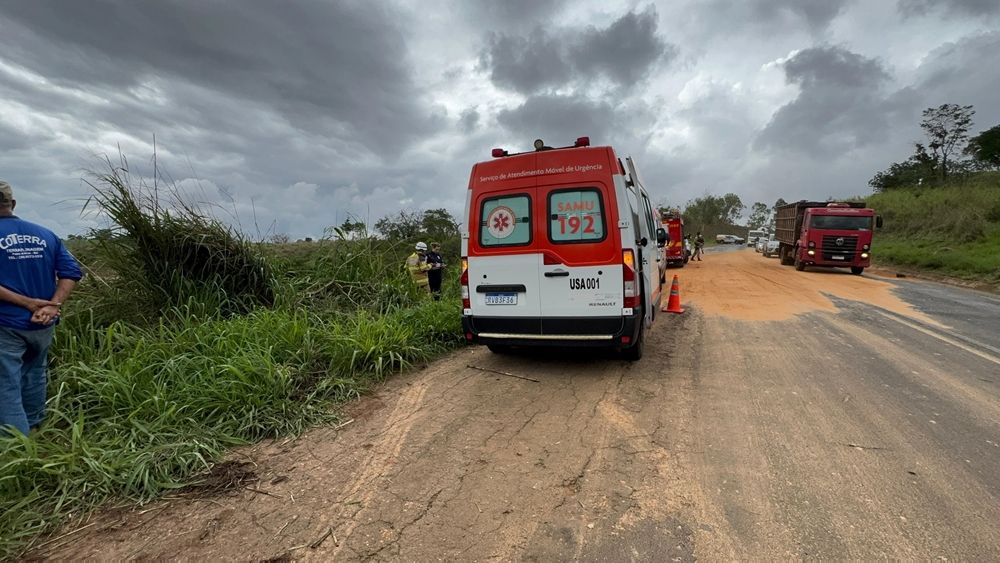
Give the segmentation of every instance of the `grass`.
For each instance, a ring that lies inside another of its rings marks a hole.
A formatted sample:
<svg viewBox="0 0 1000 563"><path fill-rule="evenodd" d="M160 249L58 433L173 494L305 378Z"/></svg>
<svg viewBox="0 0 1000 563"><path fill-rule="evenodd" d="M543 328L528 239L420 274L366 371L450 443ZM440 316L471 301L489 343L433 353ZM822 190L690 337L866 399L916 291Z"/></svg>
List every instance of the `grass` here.
<svg viewBox="0 0 1000 563"><path fill-rule="evenodd" d="M377 381L462 344L457 287L446 285L446 298L439 303L422 296L410 285L402 265L407 249L375 239L327 241L292 251L250 243L203 213L165 212L145 198L152 192L122 171L97 177L96 189L114 189L99 205L118 205L132 215L110 214L116 227L112 239L83 244L89 273L70 304L51 351L48 419L44 428L32 437L0 438L0 558L17 558L43 535L109 501L144 502L189 483L232 447L265 438L298 434L310 426L335 421L337 403L357 397ZM163 246L187 223L191 235L169 251ZM212 252L204 264L191 263L206 248ZM243 279L248 264L260 269L251 280ZM159 252L156 261L143 255Z"/></svg>
<svg viewBox="0 0 1000 563"><path fill-rule="evenodd" d="M873 255L878 263L906 266L934 272L943 275L1000 287L1000 172L984 172L963 180L957 180L943 187L935 187L899 189L877 194L867 198L867 203L885 218L885 228L876 235Z"/></svg>

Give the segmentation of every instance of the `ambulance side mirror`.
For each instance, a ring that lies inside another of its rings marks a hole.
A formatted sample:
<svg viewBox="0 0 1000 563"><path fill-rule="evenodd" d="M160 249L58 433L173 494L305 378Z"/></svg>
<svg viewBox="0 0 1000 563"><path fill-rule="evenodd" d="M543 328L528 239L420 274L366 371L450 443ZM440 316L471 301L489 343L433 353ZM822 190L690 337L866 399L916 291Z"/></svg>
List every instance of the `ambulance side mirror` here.
<svg viewBox="0 0 1000 563"><path fill-rule="evenodd" d="M876 228L880 228L879 229L883 228L883 219L881 215L877 215L876 218Z"/></svg>
<svg viewBox="0 0 1000 563"><path fill-rule="evenodd" d="M658 247L663 247L669 241L669 237L665 229L661 228L656 229L656 238Z"/></svg>

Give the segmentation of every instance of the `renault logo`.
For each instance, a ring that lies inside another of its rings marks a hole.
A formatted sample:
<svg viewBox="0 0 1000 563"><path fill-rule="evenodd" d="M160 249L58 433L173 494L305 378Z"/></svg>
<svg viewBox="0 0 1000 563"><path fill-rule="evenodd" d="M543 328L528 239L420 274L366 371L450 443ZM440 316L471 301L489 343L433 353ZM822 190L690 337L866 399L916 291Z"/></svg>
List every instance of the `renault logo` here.
<svg viewBox="0 0 1000 563"><path fill-rule="evenodd" d="M846 240L842 237L840 237L836 239L835 242L837 246L841 246L844 244L844 240Z"/></svg>

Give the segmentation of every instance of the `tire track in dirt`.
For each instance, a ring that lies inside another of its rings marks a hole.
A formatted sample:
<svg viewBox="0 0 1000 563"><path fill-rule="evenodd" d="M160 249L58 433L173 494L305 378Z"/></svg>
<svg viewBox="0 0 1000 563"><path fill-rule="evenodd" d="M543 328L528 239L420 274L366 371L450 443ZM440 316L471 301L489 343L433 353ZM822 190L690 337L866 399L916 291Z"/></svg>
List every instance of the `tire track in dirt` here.
<svg viewBox="0 0 1000 563"><path fill-rule="evenodd" d="M360 507L368 505L372 499L381 489L379 482L384 478L388 470L398 461L400 452L410 431L419 418L413 414L419 412L430 382L422 381L412 385L403 391L392 410L385 420L384 430L379 433L382 443L370 449L370 454L360 470L342 495L344 500L340 510L333 516L334 534L338 537L349 538L359 522L354 518L362 508L358 508L352 515L347 507L355 503ZM323 555L335 559L341 552L346 543L338 543L331 552ZM324 519L323 525L329 524L330 520Z"/></svg>

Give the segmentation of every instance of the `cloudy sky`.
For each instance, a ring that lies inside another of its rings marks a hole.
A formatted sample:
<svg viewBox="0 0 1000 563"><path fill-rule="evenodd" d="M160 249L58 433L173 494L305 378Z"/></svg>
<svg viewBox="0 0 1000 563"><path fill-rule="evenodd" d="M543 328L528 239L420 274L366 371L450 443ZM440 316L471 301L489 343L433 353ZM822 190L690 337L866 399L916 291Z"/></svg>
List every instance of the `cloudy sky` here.
<svg viewBox="0 0 1000 563"><path fill-rule="evenodd" d="M0 177L15 186L20 216L47 224L62 234L84 231L101 220L80 210L90 190L80 178L121 147L135 169L149 169L155 135L159 162L182 190L203 202L216 203L251 233L314 236L351 214L373 220L401 209L447 208L460 218L471 164L488 158L492 147L525 150L537 136L557 146L583 135L634 156L658 203L677 205L707 193L736 192L746 202L865 194L872 173L911 154L923 108L948 103L975 105L975 132L1000 124L1000 0L680 0L668 1L512 0L364 1L180 0L155 2L79 0L73 2L0 0Z"/></svg>

